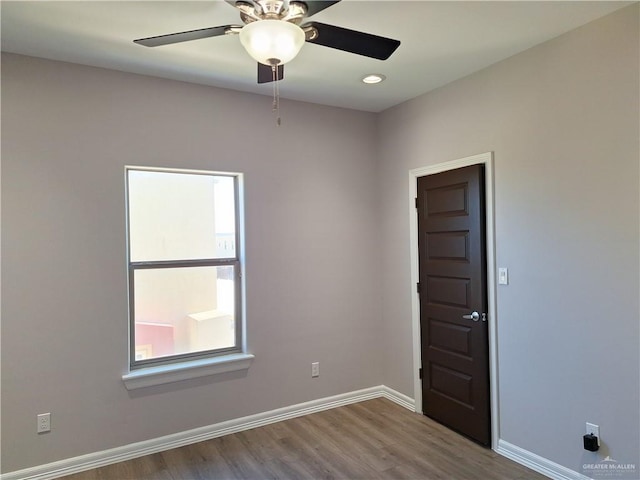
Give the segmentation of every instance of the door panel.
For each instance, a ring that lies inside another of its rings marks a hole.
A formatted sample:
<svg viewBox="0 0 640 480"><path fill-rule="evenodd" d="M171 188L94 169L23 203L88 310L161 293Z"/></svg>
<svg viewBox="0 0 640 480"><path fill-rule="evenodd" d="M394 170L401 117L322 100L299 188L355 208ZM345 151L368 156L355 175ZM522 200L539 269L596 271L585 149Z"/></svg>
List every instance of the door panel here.
<svg viewBox="0 0 640 480"><path fill-rule="evenodd" d="M429 260L448 260L469 261L469 236L468 232L439 232L435 233L426 233L426 246L427 250L426 255Z"/></svg>
<svg viewBox="0 0 640 480"><path fill-rule="evenodd" d="M471 327L464 325L456 325L438 320L430 319L428 326L429 347L450 353L470 358L471 356Z"/></svg>
<svg viewBox="0 0 640 480"><path fill-rule="evenodd" d="M418 216L421 336L423 379L423 410L425 414L485 445L490 444L488 326L482 314L487 312L484 201L484 165L475 165L418 178ZM462 318L475 311L479 313L478 321Z"/></svg>
<svg viewBox="0 0 640 480"><path fill-rule="evenodd" d="M457 307L468 309L469 307L470 283L469 279L463 278L455 278L435 276L428 276L426 285L427 291L427 302L434 305Z"/></svg>

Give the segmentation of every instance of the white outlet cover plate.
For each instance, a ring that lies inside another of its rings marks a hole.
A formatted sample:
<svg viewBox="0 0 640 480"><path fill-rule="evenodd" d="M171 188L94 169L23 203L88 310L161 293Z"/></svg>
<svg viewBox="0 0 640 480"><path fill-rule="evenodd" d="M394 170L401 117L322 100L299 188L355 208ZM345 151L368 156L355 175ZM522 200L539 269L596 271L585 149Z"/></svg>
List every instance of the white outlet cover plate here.
<svg viewBox="0 0 640 480"><path fill-rule="evenodd" d="M37 417L37 433L42 433L49 432L51 429L50 418L50 413L45 413L43 414L38 414Z"/></svg>
<svg viewBox="0 0 640 480"><path fill-rule="evenodd" d="M586 424L586 433L595 435L598 439L598 445L600 445L600 441L599 426L588 422Z"/></svg>

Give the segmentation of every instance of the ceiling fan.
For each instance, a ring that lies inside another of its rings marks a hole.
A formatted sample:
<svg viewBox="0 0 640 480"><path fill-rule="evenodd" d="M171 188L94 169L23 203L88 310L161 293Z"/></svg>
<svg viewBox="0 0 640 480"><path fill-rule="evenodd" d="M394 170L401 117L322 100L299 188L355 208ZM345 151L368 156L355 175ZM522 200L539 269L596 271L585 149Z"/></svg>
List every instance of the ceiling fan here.
<svg viewBox="0 0 640 480"><path fill-rule="evenodd" d="M302 24L307 18L341 1L297 0L225 0L240 11L240 17L245 25L227 25L193 30L137 39L133 43L149 47L153 47L218 36L238 34L242 44L247 51L258 63L258 83L264 83L280 80L284 77L284 64L293 59L298 53L305 42L311 43L381 60L385 60L400 46L400 41L344 28L312 21Z"/></svg>

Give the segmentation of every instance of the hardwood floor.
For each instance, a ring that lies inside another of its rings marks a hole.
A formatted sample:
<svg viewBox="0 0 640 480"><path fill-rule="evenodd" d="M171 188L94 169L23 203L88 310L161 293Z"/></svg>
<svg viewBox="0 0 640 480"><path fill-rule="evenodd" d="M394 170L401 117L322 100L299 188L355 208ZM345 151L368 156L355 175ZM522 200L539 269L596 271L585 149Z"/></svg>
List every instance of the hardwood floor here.
<svg viewBox="0 0 640 480"><path fill-rule="evenodd" d="M66 480L135 480L294 479L395 479L428 480L435 479L458 480L541 480L545 477L476 444L424 416L409 411L388 400L380 398L333 409L234 434L65 477Z"/></svg>

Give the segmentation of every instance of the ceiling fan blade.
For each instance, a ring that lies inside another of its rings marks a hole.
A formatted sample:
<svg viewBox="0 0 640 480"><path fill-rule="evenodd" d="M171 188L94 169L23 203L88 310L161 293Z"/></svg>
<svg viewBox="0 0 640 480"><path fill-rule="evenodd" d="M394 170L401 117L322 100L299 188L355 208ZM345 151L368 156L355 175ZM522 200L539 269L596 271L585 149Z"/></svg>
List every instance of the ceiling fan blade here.
<svg viewBox="0 0 640 480"><path fill-rule="evenodd" d="M206 38L224 35L227 30L234 26L230 25L213 27L212 27L168 34L134 40L134 43L149 47L153 47Z"/></svg>
<svg viewBox="0 0 640 480"><path fill-rule="evenodd" d="M318 35L307 42L316 44L348 52L381 60L386 60L400 45L400 41L330 25L314 22L310 22L302 27L310 26L316 29Z"/></svg>
<svg viewBox="0 0 640 480"><path fill-rule="evenodd" d="M327 1L323 1L307 0L302 2L307 5L307 12L306 16L309 17L335 4L340 2L342 0Z"/></svg>
<svg viewBox="0 0 640 480"><path fill-rule="evenodd" d="M257 63L258 69L257 68L258 76L258 84L273 82L273 78L272 67L261 63ZM284 65L277 65L277 80L282 80L284 77Z"/></svg>

